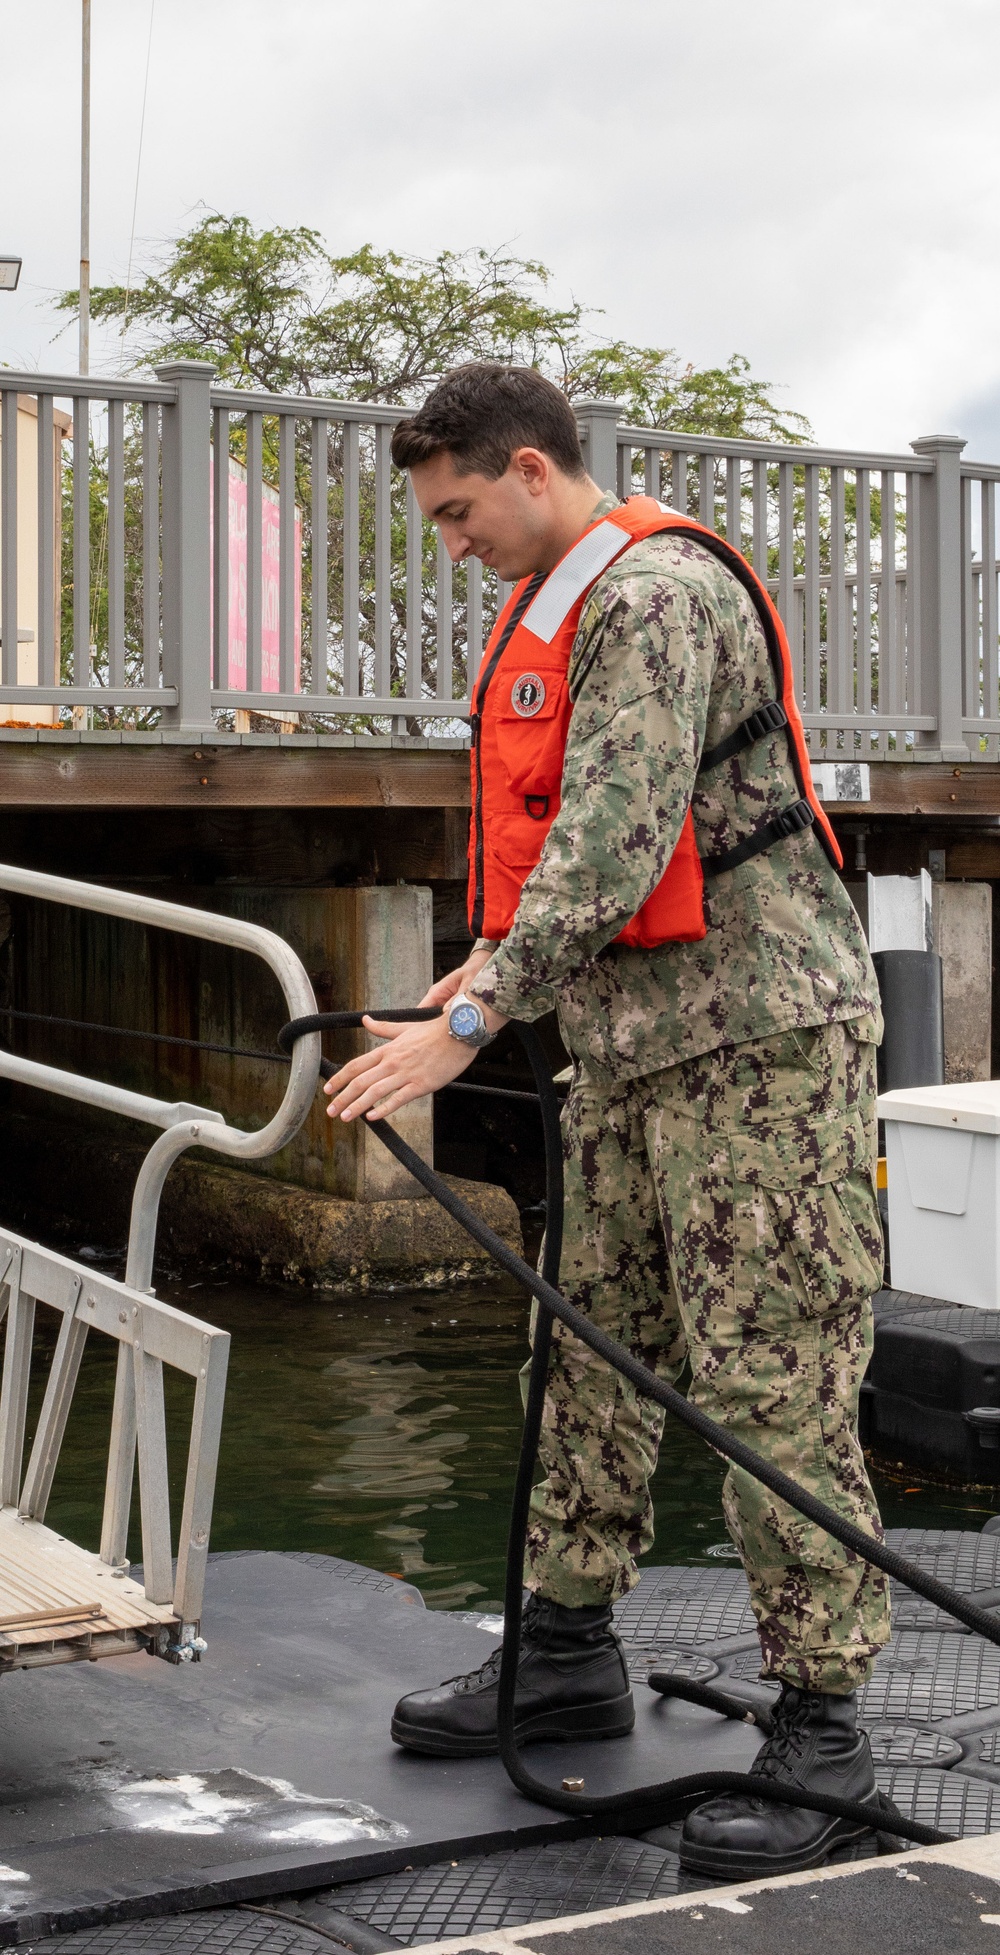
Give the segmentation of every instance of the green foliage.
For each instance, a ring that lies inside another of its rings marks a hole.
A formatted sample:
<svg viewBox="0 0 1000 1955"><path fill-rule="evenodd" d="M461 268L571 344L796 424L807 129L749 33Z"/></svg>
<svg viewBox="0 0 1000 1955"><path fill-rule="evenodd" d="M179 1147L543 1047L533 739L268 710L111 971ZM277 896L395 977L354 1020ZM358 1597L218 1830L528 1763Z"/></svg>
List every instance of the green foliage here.
<svg viewBox="0 0 1000 1955"><path fill-rule="evenodd" d="M90 435L88 560L89 564L88 640L92 676L98 681L92 711L95 727L126 726L142 729L157 724L157 708L100 708L100 686L109 682L108 493L108 450ZM123 505L124 684L144 685L143 620L143 506L141 413L131 408L125 414ZM64 460L62 475L62 513L60 651L61 684L76 684L74 650L74 531L75 521L72 467Z"/></svg>
<svg viewBox="0 0 1000 1955"><path fill-rule="evenodd" d="M722 368L685 365L673 350L601 338L594 314L577 301L562 307L550 303L551 274L543 264L499 251L442 252L431 261L365 246L342 257L330 255L317 232L304 227L256 230L245 216L209 213L169 246L134 287L102 286L91 291L91 317L120 331L124 353L141 369L175 358L211 359L223 384L291 395L415 405L449 368L473 358L536 365L575 399L598 396L619 401L624 422L732 438L801 442L810 432L802 416L778 408L769 384L754 377L744 356L734 353ZM312 458L308 425L299 420L295 437L296 497L303 511L303 684L317 656L326 668L331 691L354 690L344 682L343 432L331 422L327 448L328 585L325 605L312 590ZM433 531L424 526L419 634L424 690L434 691L441 652L451 663L455 697L464 693L467 673L467 568L441 565ZM363 690L373 690L377 628L375 591L375 457L371 430L362 430L360 455L358 632ZM126 671L138 681L141 670L141 469L138 420L127 416L125 468ZM390 586L388 596L391 692L404 694L407 662L406 509L404 484L394 471L390 499ZM91 456L91 641L95 677L107 676L106 518L107 455L98 443ZM278 421L263 417L263 479L278 485ZM245 461L245 422L236 414L230 420L230 453ZM490 577L483 592L486 631L495 601ZM67 291L58 303L67 314L76 310L79 294ZM67 509L64 563L71 563L72 521ZM691 507L697 507L697 465L691 463ZM72 642L68 607L62 644ZM109 712L109 724L134 718Z"/></svg>
<svg viewBox="0 0 1000 1955"><path fill-rule="evenodd" d="M418 401L447 369L469 359L496 359L537 366L575 398L597 395L622 401L624 417L638 424L732 437L801 441L810 432L802 416L778 408L768 383L754 378L743 355L733 354L723 367L700 370L683 363L673 350L605 340L593 329L594 313L576 301L562 308L549 303L550 271L542 264L495 250L444 251L431 261L365 246L340 258L327 252L317 232L304 227L255 230L248 218L211 213L201 219L132 290L116 284L93 289L92 318L118 326L127 350L145 367L171 357L212 358L224 383L276 391L404 404ZM79 294L67 291L58 304L74 312Z"/></svg>

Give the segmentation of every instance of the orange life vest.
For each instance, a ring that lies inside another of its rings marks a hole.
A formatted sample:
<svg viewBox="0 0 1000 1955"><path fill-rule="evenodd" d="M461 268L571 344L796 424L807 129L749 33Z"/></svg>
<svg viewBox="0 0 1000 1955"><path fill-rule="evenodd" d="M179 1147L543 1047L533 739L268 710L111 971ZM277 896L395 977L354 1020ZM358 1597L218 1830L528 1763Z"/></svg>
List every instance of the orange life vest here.
<svg viewBox="0 0 1000 1955"><path fill-rule="evenodd" d="M748 591L761 620L775 682L775 695L711 750L702 751L699 775L782 728L801 798L720 856L699 858L690 805L678 841L659 883L615 941L647 949L671 941L698 941L706 935L703 899L704 877L718 875L813 824L830 859L839 869L843 857L813 787L786 634L772 599L743 556L711 530L644 496L632 498L591 524L553 571L521 581L501 613L488 643L474 694L472 717L472 815L469 850L469 919L473 936L501 940L512 927L524 881L539 860L546 835L558 812L564 755L571 709L567 671L583 605L594 583L630 545L664 530L689 535L712 552Z"/></svg>

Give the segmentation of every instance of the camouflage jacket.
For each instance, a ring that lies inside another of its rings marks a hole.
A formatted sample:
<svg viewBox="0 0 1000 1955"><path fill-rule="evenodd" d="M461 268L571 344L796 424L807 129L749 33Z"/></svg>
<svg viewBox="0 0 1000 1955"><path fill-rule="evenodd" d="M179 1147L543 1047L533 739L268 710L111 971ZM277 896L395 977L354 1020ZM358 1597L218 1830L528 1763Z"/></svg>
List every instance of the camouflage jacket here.
<svg viewBox="0 0 1000 1955"><path fill-rule="evenodd" d="M701 854L722 852L799 796L781 732L757 743L698 780L701 748L723 740L752 709L773 696L774 683L762 631L750 598L718 561L695 541L666 532L630 547L596 582L584 606L568 669L572 706L564 763L561 808L524 888L514 926L470 989L507 1017L531 1020L556 1007L565 1044L597 1077L636 1078L721 1046L759 1039L776 1031L850 1018L864 1022L870 1040L880 1037L878 990L863 933L851 900L813 832L798 834L705 885L706 939L643 950L613 943L661 878L691 805ZM596 506L594 520L616 504L609 494Z"/></svg>

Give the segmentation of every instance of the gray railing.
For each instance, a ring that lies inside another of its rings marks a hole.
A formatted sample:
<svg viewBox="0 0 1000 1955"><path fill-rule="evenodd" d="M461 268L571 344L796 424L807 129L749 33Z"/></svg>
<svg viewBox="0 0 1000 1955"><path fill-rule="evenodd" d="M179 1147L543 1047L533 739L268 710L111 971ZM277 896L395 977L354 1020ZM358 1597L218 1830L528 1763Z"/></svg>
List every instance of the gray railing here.
<svg viewBox="0 0 1000 1955"><path fill-rule="evenodd" d="M182 361L159 367L155 383L0 373L0 641L0 701L22 713L89 709L200 736L253 712L316 729L354 715L403 730L461 723L502 587L476 562L453 567L390 458L391 429L404 409L217 388L209 365ZM732 539L766 579L788 628L810 744L819 757L995 759L1000 741L996 489L1000 468L964 462L958 437L915 440L908 456L693 436L620 425L614 402L587 402L577 407L590 472L602 488L649 493Z"/></svg>

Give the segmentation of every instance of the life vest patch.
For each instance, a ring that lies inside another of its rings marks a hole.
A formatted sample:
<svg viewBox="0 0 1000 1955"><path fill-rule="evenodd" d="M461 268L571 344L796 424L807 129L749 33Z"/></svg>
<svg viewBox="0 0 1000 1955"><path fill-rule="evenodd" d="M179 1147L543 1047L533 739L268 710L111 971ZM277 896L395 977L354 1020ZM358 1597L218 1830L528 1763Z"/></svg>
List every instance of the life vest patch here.
<svg viewBox="0 0 1000 1955"><path fill-rule="evenodd" d="M537 673L523 673L514 682L511 692L511 704L516 714L526 719L535 716L544 704L546 696L546 688L542 679Z"/></svg>

